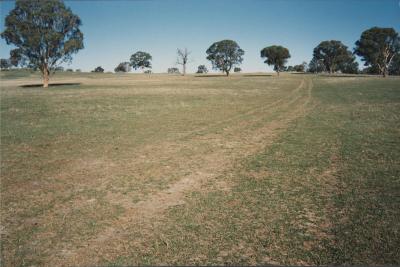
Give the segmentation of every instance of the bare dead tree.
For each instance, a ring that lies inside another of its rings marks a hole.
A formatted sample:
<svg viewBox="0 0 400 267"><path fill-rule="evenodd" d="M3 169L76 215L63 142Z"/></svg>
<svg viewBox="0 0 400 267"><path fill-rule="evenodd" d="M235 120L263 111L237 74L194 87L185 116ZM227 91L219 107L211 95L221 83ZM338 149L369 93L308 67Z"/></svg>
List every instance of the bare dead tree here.
<svg viewBox="0 0 400 267"><path fill-rule="evenodd" d="M188 48L180 49L178 47L177 52L177 64L182 65L183 68L182 73L183 77L186 73L186 65L189 61L189 55L192 53L186 49Z"/></svg>

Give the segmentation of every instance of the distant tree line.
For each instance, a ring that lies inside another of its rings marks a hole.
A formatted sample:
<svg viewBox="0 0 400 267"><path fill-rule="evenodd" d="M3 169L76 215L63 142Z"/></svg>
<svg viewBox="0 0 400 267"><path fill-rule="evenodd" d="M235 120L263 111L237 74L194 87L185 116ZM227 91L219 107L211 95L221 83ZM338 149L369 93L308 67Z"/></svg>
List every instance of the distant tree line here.
<svg viewBox="0 0 400 267"><path fill-rule="evenodd" d="M40 70L43 78L43 87L48 87L50 74L61 70L61 64L70 63L74 54L84 48L83 39L83 33L79 30L82 24L81 19L68 8L62 0L42 1L33 1L17 0L14 7L5 18L4 29L1 35L8 45L16 47L10 51L10 58L0 60L1 70L7 70L13 67L24 67L35 70ZM393 28L384 28L374 27L363 31L352 52L339 40L325 40L313 49L313 57L309 63L286 67L287 60L291 57L289 49L279 45L268 46L260 50L260 57L279 74L283 71L311 72L315 73L326 72L359 73L359 67L355 56L359 56L364 63L363 73L379 74L385 77L389 75L400 75L400 36ZM241 71L240 65L243 61L244 51L234 40L224 40L213 43L206 51L206 57L211 63L213 69L222 71L228 76L232 71L237 72ZM113 71L118 72L126 72L139 69L146 73L151 73L152 63L152 57L148 52L138 51L130 56L129 61L119 63ZM190 59L191 52L186 48L182 49L178 48L177 53L177 59L176 64L182 66L182 73L175 67L169 68L168 73L185 75ZM204 65L200 65L196 73L208 73ZM92 72L104 72L103 68L99 66Z"/></svg>
<svg viewBox="0 0 400 267"><path fill-rule="evenodd" d="M352 52L341 41L335 40L331 40L323 41L314 48L313 53L313 57L309 63L304 62L300 64L292 66L286 66L287 61L291 56L288 48L278 45L267 46L260 51L260 56L268 66L272 66L277 75L281 72L304 72L317 73L328 72L330 75L337 72L349 74L355 74L359 73L359 65L356 60L356 55L360 56L365 63L365 67L361 73L376 74L380 74L385 77L388 75L400 75L400 39L398 33L392 28L381 28L375 27L362 32L360 39L354 44L356 45ZM228 76L232 70L237 73L243 71L239 66L243 61L243 57L245 52L234 40L223 40L214 43L206 50L207 58L211 63L213 69L221 71ZM151 69L151 64L152 56L148 53L139 51L132 55L130 63L126 62L120 63L115 70L115 72L129 72L131 67L134 69ZM187 65L190 61L189 56L191 52L185 49L177 49L177 65L182 65L182 73L175 67L168 68L167 72L170 74L181 74L185 76ZM205 65L199 65L196 73L200 74L209 72Z"/></svg>

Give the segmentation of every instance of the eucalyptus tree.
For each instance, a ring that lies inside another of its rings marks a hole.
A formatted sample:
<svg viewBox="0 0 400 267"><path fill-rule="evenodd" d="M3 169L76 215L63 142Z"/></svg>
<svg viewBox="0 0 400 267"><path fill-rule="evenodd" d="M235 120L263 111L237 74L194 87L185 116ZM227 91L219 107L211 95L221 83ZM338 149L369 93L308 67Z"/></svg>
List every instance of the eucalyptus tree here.
<svg viewBox="0 0 400 267"><path fill-rule="evenodd" d="M337 70L339 65L349 60L349 51L345 45L340 41L334 40L325 41L321 42L318 46L314 48L313 55L316 60L320 61L324 65L326 70L331 74Z"/></svg>
<svg viewBox="0 0 400 267"><path fill-rule="evenodd" d="M42 72L43 80L43 87L48 87L50 73L61 63L68 63L72 61L72 55L84 48L83 41L83 35L79 28L82 24L81 19L76 15L60 0L48 0L44 1L40 0L16 0L14 9L12 9L5 19L5 30L1 33L1 37L5 39L6 43L17 47L10 52L10 59L14 65L26 66L34 69L38 69Z"/></svg>
<svg viewBox="0 0 400 267"><path fill-rule="evenodd" d="M140 51L139 51L131 55L130 62L130 66L134 69L140 69L144 70L146 68L150 69L152 67L151 63L152 57L149 53Z"/></svg>
<svg viewBox="0 0 400 267"><path fill-rule="evenodd" d="M364 62L365 62L365 66L374 66L378 68L381 74L385 77L389 74L389 68L391 63L395 56L400 54L400 38L398 33L392 28L384 28L374 27L367 30L362 33L360 38L355 44L356 46L354 50L355 54L361 57Z"/></svg>
<svg viewBox="0 0 400 267"><path fill-rule="evenodd" d="M278 77L281 70L282 71L287 61L287 59L291 57L288 49L284 47L275 45L267 47L266 47L262 49L260 53L261 57L261 58L265 58L267 59L263 62L269 65L273 65L274 67L275 72L276 70Z"/></svg>
<svg viewBox="0 0 400 267"><path fill-rule="evenodd" d="M227 77L233 67L242 63L243 59L244 52L235 41L231 40L223 40L218 42L213 43L206 51L207 55L207 59L210 60L214 69L218 69L226 73Z"/></svg>
<svg viewBox="0 0 400 267"><path fill-rule="evenodd" d="M92 72L99 73L103 73L104 71L104 69L100 66L96 67Z"/></svg>
<svg viewBox="0 0 400 267"><path fill-rule="evenodd" d="M117 65L117 67L113 70L116 72L129 72L131 70L131 66L129 62L122 62Z"/></svg>
<svg viewBox="0 0 400 267"><path fill-rule="evenodd" d="M208 73L208 70L206 66L204 65L199 65L198 68L197 73L200 73L198 74L203 73Z"/></svg>

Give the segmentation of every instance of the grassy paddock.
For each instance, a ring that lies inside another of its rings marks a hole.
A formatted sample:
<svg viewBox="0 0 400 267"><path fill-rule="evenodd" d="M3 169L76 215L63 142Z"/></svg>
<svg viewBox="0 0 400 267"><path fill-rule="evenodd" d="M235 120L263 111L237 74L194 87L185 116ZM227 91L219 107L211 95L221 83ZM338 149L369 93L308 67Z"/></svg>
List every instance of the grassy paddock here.
<svg viewBox="0 0 400 267"><path fill-rule="evenodd" d="M77 73L62 73L50 81L59 85L45 89L29 86L40 83L39 75L30 73L1 72L1 239L2 261L5 266L45 265L50 266L156 264L399 264L400 230L400 137L400 78L334 77L286 74L279 77L263 75L245 75L198 77L190 76Z"/></svg>

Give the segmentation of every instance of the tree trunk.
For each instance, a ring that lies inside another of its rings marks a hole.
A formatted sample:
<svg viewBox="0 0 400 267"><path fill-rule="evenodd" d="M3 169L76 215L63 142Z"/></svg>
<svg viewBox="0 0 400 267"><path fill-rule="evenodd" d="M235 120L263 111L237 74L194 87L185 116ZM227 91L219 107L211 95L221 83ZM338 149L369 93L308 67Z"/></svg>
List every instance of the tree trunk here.
<svg viewBox="0 0 400 267"><path fill-rule="evenodd" d="M49 71L47 66L45 66L43 72L43 88L48 88L49 80Z"/></svg>
<svg viewBox="0 0 400 267"><path fill-rule="evenodd" d="M181 75L185 76L186 72L186 63L183 63L183 74Z"/></svg>
<svg viewBox="0 0 400 267"><path fill-rule="evenodd" d="M229 72L230 71L226 70L226 76L229 76Z"/></svg>
<svg viewBox="0 0 400 267"><path fill-rule="evenodd" d="M383 76L385 79L388 75L388 69L386 65L383 67Z"/></svg>
<svg viewBox="0 0 400 267"><path fill-rule="evenodd" d="M280 73L281 72L277 71L277 75L279 78Z"/></svg>

